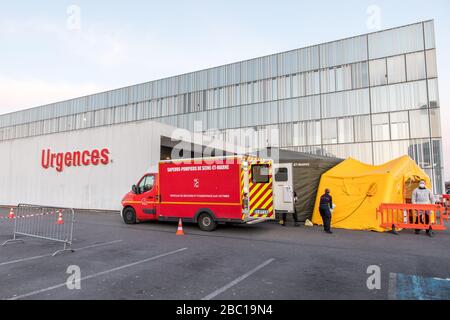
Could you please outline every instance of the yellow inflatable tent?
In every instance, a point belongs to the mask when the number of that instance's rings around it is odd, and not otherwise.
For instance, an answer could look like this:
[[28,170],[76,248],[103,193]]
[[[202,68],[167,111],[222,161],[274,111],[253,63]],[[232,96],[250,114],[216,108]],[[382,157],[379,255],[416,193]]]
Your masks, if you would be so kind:
[[326,188],[330,188],[333,202],[336,206],[332,214],[332,227],[356,230],[366,230],[382,232],[387,230],[380,227],[380,223],[376,215],[376,208],[382,203],[402,203],[409,202],[413,191],[421,179],[425,180],[430,188],[430,180],[427,174],[408,156],[404,156],[380,166],[369,165],[350,158],[328,171],[322,175],[315,204],[312,220],[314,224],[322,225],[322,220],[318,209],[320,197]]

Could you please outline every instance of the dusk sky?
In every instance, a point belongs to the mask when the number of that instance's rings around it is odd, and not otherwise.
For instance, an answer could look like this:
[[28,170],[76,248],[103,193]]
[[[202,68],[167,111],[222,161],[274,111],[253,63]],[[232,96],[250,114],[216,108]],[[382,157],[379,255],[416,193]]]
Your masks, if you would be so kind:
[[430,19],[435,20],[444,151],[446,180],[450,181],[450,127],[445,123],[450,117],[450,58],[450,4],[449,0],[411,1],[368,1],[360,0],[338,1],[293,1],[239,0],[215,1],[211,0],[175,1],[130,1],[0,1],[0,114],[152,80],[265,55]]

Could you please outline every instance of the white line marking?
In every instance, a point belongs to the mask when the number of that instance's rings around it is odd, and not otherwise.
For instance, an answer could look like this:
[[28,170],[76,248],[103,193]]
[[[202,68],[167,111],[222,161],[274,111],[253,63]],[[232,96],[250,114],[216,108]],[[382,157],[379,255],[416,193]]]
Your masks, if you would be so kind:
[[[39,259],[41,258],[50,257],[53,255],[51,254],[46,254],[44,255],[36,256],[19,259],[4,262],[0,263],[0,266],[8,265],[17,263],[22,262]],[[116,240],[109,242],[101,243],[75,249],[73,250],[78,251],[108,245],[124,241],[122,240]]]
[[[80,277],[80,281],[91,279],[97,277],[110,273],[134,266],[151,261],[187,250],[187,248],[183,248],[163,254],[162,254],[149,258],[128,264],[118,267],[101,272],[90,275],[85,277]],[[7,300],[15,300],[22,299],[28,297],[45,292],[46,292],[66,286],[66,282],[60,284],[39,290],[34,291],[29,293],[12,297]]]
[[202,300],[210,300],[229,289],[250,276],[261,269],[265,267],[269,264],[275,260],[274,258],[268,260],[262,264],[251,270],[245,274],[239,277],[223,287],[218,289],[210,294],[201,299]]

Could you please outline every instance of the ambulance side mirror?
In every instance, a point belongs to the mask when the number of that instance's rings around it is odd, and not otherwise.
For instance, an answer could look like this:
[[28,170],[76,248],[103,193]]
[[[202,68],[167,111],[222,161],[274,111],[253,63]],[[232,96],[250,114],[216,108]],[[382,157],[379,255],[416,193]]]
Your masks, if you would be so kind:
[[138,191],[136,185],[132,185],[131,189],[133,193],[138,194]]

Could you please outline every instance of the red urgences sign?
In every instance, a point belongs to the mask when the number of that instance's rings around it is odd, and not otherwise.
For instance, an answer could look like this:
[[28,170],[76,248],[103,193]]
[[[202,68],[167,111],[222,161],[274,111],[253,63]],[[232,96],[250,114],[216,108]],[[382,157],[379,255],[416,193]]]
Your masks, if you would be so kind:
[[41,165],[44,169],[55,168],[58,172],[62,172],[65,167],[71,167],[90,166],[107,165],[111,162],[109,157],[110,153],[108,147],[103,149],[95,149],[91,151],[88,150],[80,151],[57,153],[53,153],[50,149],[46,149],[42,150]]

